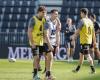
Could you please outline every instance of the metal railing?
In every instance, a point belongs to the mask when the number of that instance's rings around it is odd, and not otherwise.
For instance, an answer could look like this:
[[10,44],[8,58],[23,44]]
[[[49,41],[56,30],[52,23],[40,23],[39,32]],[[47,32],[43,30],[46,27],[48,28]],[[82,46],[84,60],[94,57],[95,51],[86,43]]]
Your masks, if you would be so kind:
[[[0,32],[0,45],[19,45],[17,46],[21,45],[19,46],[24,45],[29,45],[28,36],[27,37],[27,32],[22,33],[24,32],[15,32],[17,33],[13,32]],[[64,45],[65,39],[64,34],[62,31],[60,34],[60,45]],[[97,39],[99,44],[99,48],[100,46],[100,38],[99,40],[100,36],[98,35]],[[79,42],[79,38],[78,40],[76,42]],[[80,43],[78,43],[78,44],[79,44]]]

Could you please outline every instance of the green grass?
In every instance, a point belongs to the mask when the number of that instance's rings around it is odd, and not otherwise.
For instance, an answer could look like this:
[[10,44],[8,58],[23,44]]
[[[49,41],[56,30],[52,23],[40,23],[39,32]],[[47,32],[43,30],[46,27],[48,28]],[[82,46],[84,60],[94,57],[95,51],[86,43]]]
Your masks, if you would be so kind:
[[[56,80],[100,80],[100,66],[97,66],[96,63],[97,65],[97,61],[95,61],[95,63],[96,67],[95,65],[96,70],[96,74],[89,74],[90,70],[90,68],[87,61],[85,61],[81,69],[78,73],[72,73],[72,69],[74,69],[77,65],[77,61],[71,62],[73,63],[68,63],[65,61],[56,61],[53,63],[53,67],[52,70],[53,74],[56,78]],[[8,60],[6,59],[0,59],[0,80],[32,80],[32,69],[33,71],[32,66],[32,60],[18,60],[14,63],[8,62]],[[41,61],[42,68],[44,69],[44,61]],[[44,73],[43,75],[41,71],[40,74],[42,78],[44,76]]]

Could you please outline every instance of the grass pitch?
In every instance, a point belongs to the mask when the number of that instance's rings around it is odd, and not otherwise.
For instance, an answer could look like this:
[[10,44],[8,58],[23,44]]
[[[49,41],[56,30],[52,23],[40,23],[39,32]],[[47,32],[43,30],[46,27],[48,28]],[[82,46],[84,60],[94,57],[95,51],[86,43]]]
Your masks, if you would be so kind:
[[[52,72],[53,74],[56,78],[55,80],[100,80],[100,66],[97,66],[97,61],[95,61],[96,74],[90,74],[89,71],[90,73],[90,68],[88,63],[86,60],[83,65],[84,66],[82,66],[80,71],[77,73],[73,73],[72,70],[73,69],[77,66],[77,61],[76,61],[69,63],[66,61],[55,61],[53,64]],[[0,59],[0,80],[32,80],[32,69],[33,71],[32,66],[32,60],[18,60],[14,63],[8,62],[8,60],[6,59]],[[43,70],[44,70],[44,61],[41,61],[41,65]],[[44,76],[45,75],[41,73],[44,71],[40,72],[41,77],[43,78]]]

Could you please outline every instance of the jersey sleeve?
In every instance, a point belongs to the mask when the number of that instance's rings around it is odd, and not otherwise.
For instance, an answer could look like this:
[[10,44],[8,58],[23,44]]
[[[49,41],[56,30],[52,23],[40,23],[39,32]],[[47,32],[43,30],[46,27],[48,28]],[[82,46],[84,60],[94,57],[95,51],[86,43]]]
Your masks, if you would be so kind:
[[78,29],[82,29],[82,28],[84,24],[83,20],[81,19],[78,24],[77,27]]
[[46,22],[44,25],[44,30],[48,30],[50,25],[49,22]]
[[28,25],[28,27],[33,28],[35,24],[35,19],[34,18],[30,18]]

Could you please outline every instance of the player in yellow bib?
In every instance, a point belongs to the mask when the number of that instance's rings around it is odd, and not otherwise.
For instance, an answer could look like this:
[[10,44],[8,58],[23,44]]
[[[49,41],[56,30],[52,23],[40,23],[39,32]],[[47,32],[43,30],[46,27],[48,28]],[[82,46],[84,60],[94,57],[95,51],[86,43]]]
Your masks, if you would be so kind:
[[40,6],[37,11],[37,15],[34,16],[30,19],[28,27],[28,36],[30,45],[32,49],[33,57],[34,61],[33,59],[33,66],[34,68],[33,71],[34,69],[33,80],[40,80],[40,78],[38,74],[38,68],[39,60],[39,56],[43,51],[44,50],[43,47],[43,31],[45,22],[45,18],[44,17],[46,13],[46,8],[44,6]]
[[[38,46],[43,46],[43,26],[45,22],[45,19],[43,17],[40,22],[40,20],[39,20],[37,16],[33,16],[32,18],[33,18],[35,22],[34,27],[32,30],[32,33],[34,44]],[[32,45],[32,42],[30,40],[30,45]]]
[[80,21],[78,25],[78,29],[77,30],[73,36],[71,36],[71,39],[75,39],[78,35],[79,33],[80,37],[80,48],[81,46],[80,54],[80,58],[79,63],[75,70],[72,71],[74,72],[78,72],[79,71],[84,59],[84,57],[85,55],[90,64],[91,72],[91,73],[95,73],[95,70],[92,58],[91,58],[89,50],[90,48],[91,43],[92,45],[92,40],[93,42],[94,46],[96,42],[95,37],[94,28],[93,23],[88,17],[88,9],[86,8],[82,8],[80,11],[80,15],[82,19]]

